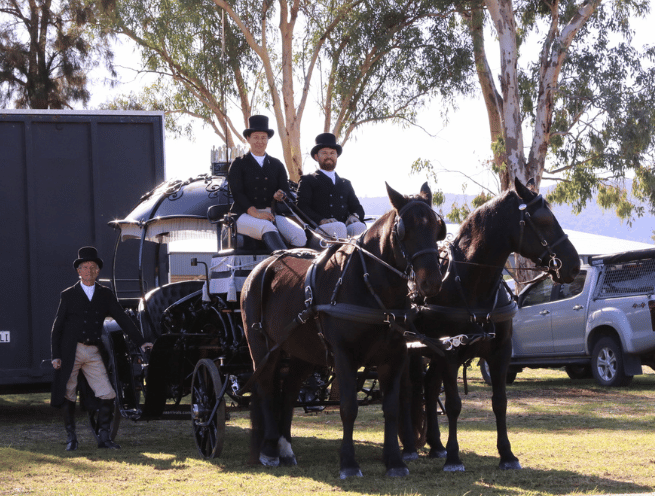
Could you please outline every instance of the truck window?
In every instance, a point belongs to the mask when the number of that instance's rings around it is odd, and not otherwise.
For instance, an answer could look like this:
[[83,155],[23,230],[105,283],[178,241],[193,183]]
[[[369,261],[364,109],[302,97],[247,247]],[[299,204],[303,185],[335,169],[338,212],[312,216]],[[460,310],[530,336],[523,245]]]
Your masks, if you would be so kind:
[[551,296],[553,284],[553,280],[549,277],[531,287],[529,291],[525,296],[522,302],[522,307],[538,304],[546,303],[551,301]]
[[571,298],[581,293],[584,287],[586,276],[586,271],[582,270],[576,277],[572,283],[566,284],[560,284],[558,290],[558,300],[566,299]]

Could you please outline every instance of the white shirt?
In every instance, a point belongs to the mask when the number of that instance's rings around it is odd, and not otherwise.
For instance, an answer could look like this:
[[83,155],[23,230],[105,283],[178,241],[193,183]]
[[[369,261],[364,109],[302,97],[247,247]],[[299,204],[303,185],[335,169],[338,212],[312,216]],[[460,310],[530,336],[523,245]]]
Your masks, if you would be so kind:
[[81,286],[86,294],[89,300],[90,301],[91,301],[94,293],[95,288],[95,284],[91,286],[88,286],[81,282]]
[[336,173],[333,169],[333,171],[328,171],[321,169],[319,169],[320,171],[321,172],[327,176],[332,180],[333,184],[336,184]]
[[251,153],[251,154],[255,159],[260,166],[261,167],[263,167],[266,155],[262,156],[258,156]]

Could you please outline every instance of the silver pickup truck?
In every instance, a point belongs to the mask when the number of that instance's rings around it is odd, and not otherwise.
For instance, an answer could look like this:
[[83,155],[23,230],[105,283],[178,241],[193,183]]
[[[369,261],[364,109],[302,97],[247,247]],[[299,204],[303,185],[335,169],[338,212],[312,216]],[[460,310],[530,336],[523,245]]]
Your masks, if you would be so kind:
[[586,257],[579,274],[571,284],[556,284],[549,278],[526,287],[519,296],[519,310],[514,319],[513,355],[507,382],[511,382],[523,368],[565,368],[571,378],[594,377],[599,384],[605,386],[627,386],[635,375],[642,374],[642,364],[655,370],[655,248],[609,255]]

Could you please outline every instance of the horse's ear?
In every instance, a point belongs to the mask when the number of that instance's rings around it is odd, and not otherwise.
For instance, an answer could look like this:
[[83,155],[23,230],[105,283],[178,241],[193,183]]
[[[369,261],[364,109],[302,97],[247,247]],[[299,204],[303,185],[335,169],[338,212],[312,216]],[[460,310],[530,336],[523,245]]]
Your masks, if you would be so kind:
[[406,197],[396,191],[388,185],[385,181],[387,191],[391,204],[395,209],[399,211],[408,201]]
[[431,190],[428,184],[428,182],[425,182],[421,187],[419,195],[420,196],[428,201],[429,204],[432,205],[432,195]]
[[[516,191],[520,198],[524,200],[524,201],[528,201],[532,199],[536,194],[531,189],[527,187],[516,177],[515,180],[515,187]],[[534,188],[534,180],[530,179],[527,184],[531,184]]]

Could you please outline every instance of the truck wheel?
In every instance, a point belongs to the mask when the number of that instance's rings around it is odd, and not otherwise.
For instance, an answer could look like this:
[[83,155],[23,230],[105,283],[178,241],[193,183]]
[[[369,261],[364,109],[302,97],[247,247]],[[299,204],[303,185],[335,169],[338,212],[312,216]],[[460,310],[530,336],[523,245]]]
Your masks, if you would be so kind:
[[608,387],[625,386],[629,385],[634,376],[625,375],[623,360],[623,353],[620,345],[614,337],[604,337],[598,341],[593,350],[592,357],[592,373],[599,385]]
[[593,377],[590,365],[565,365],[565,370],[570,379],[574,380],[587,379]]

